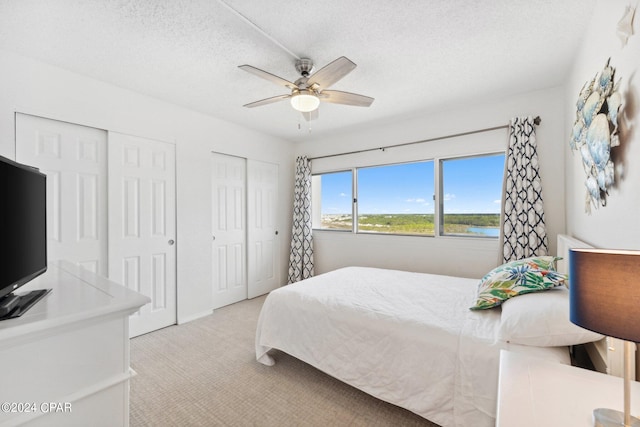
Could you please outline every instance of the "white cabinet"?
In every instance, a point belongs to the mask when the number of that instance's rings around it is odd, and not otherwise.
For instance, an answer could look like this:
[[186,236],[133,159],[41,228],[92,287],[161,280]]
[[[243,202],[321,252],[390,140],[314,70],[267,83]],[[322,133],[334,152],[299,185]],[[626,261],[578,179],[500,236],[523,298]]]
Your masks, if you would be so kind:
[[129,422],[129,381],[131,374],[129,363],[129,315],[148,302],[148,298],[70,263],[61,262],[22,288],[18,292],[51,287],[51,292],[21,317],[0,322],[0,368],[2,372],[2,385],[0,389],[0,425],[61,426],[127,426]]

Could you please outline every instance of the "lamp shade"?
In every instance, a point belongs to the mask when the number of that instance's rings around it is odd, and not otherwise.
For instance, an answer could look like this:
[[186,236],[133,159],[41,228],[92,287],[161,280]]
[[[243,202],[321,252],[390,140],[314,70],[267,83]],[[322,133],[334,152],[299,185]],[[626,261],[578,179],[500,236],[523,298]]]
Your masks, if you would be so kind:
[[570,321],[579,326],[609,336],[632,342],[640,342],[640,251],[589,249],[571,249],[569,253]]
[[313,111],[318,108],[320,102],[319,98],[307,90],[301,90],[291,96],[291,104],[293,108],[301,112],[309,112]]

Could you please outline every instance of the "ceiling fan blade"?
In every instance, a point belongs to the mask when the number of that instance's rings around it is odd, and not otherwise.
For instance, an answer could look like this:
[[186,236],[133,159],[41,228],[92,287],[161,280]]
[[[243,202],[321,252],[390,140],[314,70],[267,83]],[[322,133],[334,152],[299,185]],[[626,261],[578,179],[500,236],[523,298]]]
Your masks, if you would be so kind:
[[316,109],[310,112],[303,112],[302,114],[304,117],[306,121],[308,121],[317,120],[319,116],[319,110],[317,107]]
[[362,95],[347,92],[332,90],[326,90],[322,91],[319,97],[321,101],[326,102],[348,105],[365,107],[369,107],[373,103],[374,99],[370,97]]
[[237,67],[250,73],[267,80],[273,83],[292,89],[297,88],[295,84],[287,80],[265,71],[257,68],[250,65],[242,65]]
[[309,85],[316,83],[323,89],[329,87],[347,75],[351,71],[356,68],[356,64],[344,56],[335,60],[319,70],[309,77]]
[[262,100],[257,101],[244,105],[244,107],[252,108],[277,102],[291,97],[291,95],[286,94],[288,95],[281,95],[264,99]]

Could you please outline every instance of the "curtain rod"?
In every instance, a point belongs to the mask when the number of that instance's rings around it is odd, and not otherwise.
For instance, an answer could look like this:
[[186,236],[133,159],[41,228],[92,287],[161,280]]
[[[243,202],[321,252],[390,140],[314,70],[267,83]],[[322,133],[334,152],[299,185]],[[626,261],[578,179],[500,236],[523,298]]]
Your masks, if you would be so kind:
[[[313,157],[307,160],[312,160],[346,155],[362,153],[372,151],[384,150],[388,148],[393,148],[417,144],[452,138],[491,131],[495,130],[508,128],[510,125],[501,125],[503,126],[498,126],[460,133],[437,137],[423,140],[397,144],[384,147],[365,149],[342,153]],[[540,115],[534,118],[534,124],[538,126],[541,122]]]

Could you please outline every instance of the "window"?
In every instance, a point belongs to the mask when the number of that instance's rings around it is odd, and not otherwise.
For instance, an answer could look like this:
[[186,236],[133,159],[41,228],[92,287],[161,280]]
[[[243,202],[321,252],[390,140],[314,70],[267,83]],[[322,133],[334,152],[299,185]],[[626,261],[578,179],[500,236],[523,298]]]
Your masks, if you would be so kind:
[[314,214],[313,223],[314,228],[333,230],[344,230],[351,231],[353,227],[353,220],[352,171],[344,171],[312,176],[312,206]]
[[[502,189],[504,170],[504,152],[470,157],[446,158],[424,161],[355,168],[349,171],[332,172],[314,175],[312,181],[313,226],[317,229],[346,231],[364,233],[439,236],[471,236],[495,238],[499,237]],[[435,209],[435,200],[439,201],[439,209]]]
[[441,160],[441,225],[442,235],[469,235],[499,237],[500,221],[502,186],[504,170],[504,154],[497,154],[454,159]]
[[367,232],[401,234],[421,234],[434,235],[434,207],[433,200],[434,178],[433,161],[421,162],[362,168],[357,170],[357,185],[358,231]]

